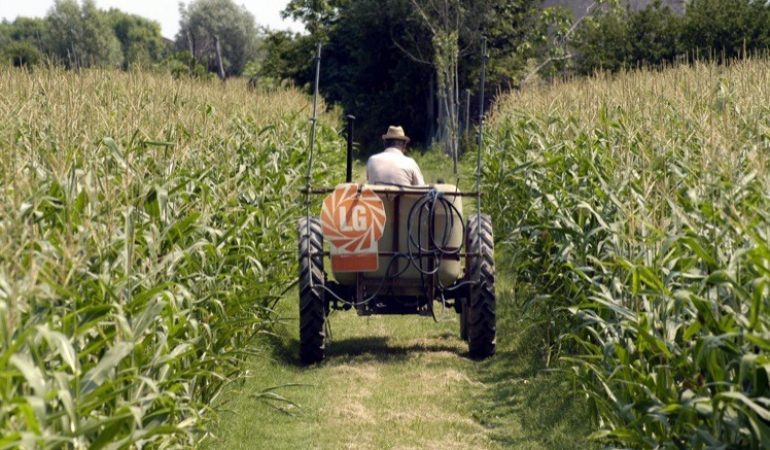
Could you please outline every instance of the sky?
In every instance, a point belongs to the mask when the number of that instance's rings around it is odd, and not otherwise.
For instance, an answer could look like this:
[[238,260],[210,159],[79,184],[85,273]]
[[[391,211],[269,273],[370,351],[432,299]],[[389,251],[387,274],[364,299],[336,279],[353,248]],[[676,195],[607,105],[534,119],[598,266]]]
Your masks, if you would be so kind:
[[[177,34],[179,26],[179,0],[96,0],[96,4],[103,9],[114,7],[129,13],[140,15],[161,23],[163,37],[172,38]],[[234,0],[237,4],[245,6],[254,16],[258,25],[267,26],[273,29],[303,31],[302,25],[296,22],[281,19],[280,12],[287,4],[289,0]],[[14,20],[17,16],[38,17],[44,17],[53,4],[55,0],[0,0],[0,19]],[[190,0],[184,0],[188,4]]]

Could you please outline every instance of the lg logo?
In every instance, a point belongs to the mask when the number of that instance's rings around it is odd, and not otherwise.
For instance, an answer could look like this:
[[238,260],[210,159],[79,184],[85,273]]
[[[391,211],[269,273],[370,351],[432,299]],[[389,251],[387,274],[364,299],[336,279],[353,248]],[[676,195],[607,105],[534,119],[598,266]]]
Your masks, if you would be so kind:
[[331,257],[334,270],[347,271],[367,271],[378,270],[377,242],[382,236],[384,230],[386,217],[383,201],[369,188],[355,184],[345,184],[338,187],[324,201],[321,216],[322,227],[324,238],[330,242]]
[[359,231],[366,231],[369,226],[370,218],[371,218],[367,213],[367,209],[360,205],[354,205],[349,215],[348,212],[348,206],[341,206],[338,209],[339,216],[337,221],[340,231],[344,232]]

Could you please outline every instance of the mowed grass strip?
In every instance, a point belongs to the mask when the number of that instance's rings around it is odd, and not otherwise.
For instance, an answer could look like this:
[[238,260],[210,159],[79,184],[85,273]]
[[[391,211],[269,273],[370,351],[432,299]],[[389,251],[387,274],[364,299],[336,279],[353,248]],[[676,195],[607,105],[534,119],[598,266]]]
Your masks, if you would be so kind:
[[[453,311],[447,311],[448,322],[434,323],[430,317],[404,316],[383,316],[361,317],[351,311],[334,313],[331,317],[333,340],[326,361],[318,366],[302,367],[297,358],[296,320],[287,321],[287,330],[282,336],[274,338],[275,353],[253,358],[248,370],[254,376],[240,389],[226,395],[228,400],[221,415],[219,439],[212,444],[217,448],[346,448],[365,449],[400,448],[488,448],[489,442],[482,427],[471,418],[470,393],[481,387],[468,376],[468,367],[476,363],[464,358],[466,346],[455,334],[457,324]],[[287,385],[274,391],[292,403],[260,395],[267,386]],[[289,318],[297,313],[294,298],[286,298],[283,309]]]

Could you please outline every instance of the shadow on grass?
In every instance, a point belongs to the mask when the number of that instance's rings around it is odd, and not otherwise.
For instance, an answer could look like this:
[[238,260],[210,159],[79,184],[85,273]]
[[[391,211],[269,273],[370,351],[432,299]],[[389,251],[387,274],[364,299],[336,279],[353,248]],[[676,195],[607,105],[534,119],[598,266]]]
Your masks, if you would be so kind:
[[[402,361],[418,353],[434,353],[445,352],[454,353],[462,357],[468,357],[467,352],[462,350],[452,343],[453,333],[443,333],[432,337],[436,342],[401,344],[392,343],[387,336],[355,337],[333,340],[327,345],[326,362],[342,359],[346,360],[354,358],[363,362],[369,362],[373,361],[383,363]],[[283,334],[264,336],[271,351],[271,358],[284,364],[299,367],[307,367],[299,358],[299,343],[297,339]]]
[[515,311],[511,301],[498,303],[498,350],[496,355],[479,366],[478,380],[487,386],[476,400],[475,419],[489,430],[492,438],[506,448],[581,449],[596,447],[586,439],[592,431],[591,416],[587,402],[576,395],[566,373],[546,368],[544,353],[544,341],[542,333],[536,326],[522,331],[523,327],[532,323],[520,318],[520,311]]
[[283,329],[276,334],[264,336],[267,346],[270,350],[270,355],[273,360],[291,366],[304,366],[299,357],[299,343],[297,339],[290,337],[287,330]]
[[340,358],[361,357],[367,361],[373,361],[385,363],[404,360],[417,353],[428,353],[447,352],[460,354],[457,346],[447,342],[437,342],[402,344],[391,344],[389,338],[385,336],[377,336],[373,337],[354,337],[332,342],[327,354],[330,359]]

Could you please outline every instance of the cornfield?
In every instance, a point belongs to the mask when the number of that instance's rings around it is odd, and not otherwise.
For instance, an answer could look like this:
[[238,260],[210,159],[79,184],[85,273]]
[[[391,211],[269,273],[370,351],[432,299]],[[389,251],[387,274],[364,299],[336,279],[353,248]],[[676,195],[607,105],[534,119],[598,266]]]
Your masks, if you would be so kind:
[[[211,404],[226,385],[239,377],[239,362],[259,349],[252,348],[253,335],[270,329],[272,306],[295,279],[295,223],[305,206],[298,191],[304,183],[309,109],[308,99],[296,91],[254,93],[234,81],[223,85],[142,73],[37,71],[5,71],[0,74],[0,379],[0,448],[163,448],[196,446],[204,436]],[[342,144],[333,127],[321,126],[318,137],[320,157],[314,172],[318,181],[328,180],[334,170],[324,164]],[[334,126],[331,115],[320,123]]]
[[598,431],[592,436],[614,446],[647,448],[770,448],[770,103],[770,63],[765,60],[750,60],[727,65],[699,64],[660,71],[641,71],[559,84],[510,95],[498,103],[492,115],[486,155],[485,191],[495,193],[484,198],[487,210],[493,211],[496,235],[511,257],[511,267],[529,313],[554,337],[551,342],[565,369],[574,374],[575,390],[591,399]]

